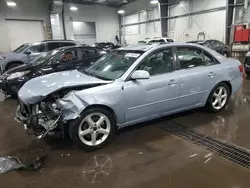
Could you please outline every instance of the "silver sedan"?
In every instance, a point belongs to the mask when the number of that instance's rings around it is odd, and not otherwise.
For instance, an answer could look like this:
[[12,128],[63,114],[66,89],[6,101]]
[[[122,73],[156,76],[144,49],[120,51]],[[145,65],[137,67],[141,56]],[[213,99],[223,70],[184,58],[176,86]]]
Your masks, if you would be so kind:
[[31,129],[40,139],[50,133],[59,132],[65,129],[65,125],[69,125],[69,134],[75,145],[85,150],[90,151],[100,148],[107,144],[114,135],[116,130],[123,127],[175,113],[199,107],[205,107],[212,112],[218,112],[224,109],[227,104],[230,97],[242,87],[242,75],[243,67],[239,61],[227,58],[208,48],[193,44],[180,43],[172,43],[170,44],[148,45],[137,45],[124,47],[109,53],[101,58],[92,66],[86,70],[79,70],[60,72],[36,78],[26,83],[19,92],[19,97],[20,105],[17,111],[17,118],[25,124],[25,128]]

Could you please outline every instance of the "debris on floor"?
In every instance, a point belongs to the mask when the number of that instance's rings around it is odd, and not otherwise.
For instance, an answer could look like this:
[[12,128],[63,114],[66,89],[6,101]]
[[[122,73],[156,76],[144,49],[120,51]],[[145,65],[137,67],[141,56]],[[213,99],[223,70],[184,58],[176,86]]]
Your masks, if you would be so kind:
[[26,165],[21,162],[18,157],[14,156],[8,156],[4,157],[1,157],[0,160],[0,174],[3,174],[13,170],[36,170],[41,168],[44,164],[45,160],[47,157],[48,156],[40,156],[35,159],[31,164],[28,164]]
[[61,157],[67,157],[71,156],[71,154],[61,154]]
[[9,156],[5,157],[1,157],[0,160],[0,172],[1,174],[17,169],[24,167],[24,166],[17,157]]

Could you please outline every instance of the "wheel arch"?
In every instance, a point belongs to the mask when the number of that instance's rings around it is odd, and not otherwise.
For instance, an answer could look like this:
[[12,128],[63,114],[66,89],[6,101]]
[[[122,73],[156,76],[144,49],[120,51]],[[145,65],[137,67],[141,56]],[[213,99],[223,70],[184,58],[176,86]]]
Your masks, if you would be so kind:
[[232,86],[230,82],[231,81],[225,81],[227,80],[219,82],[211,89],[211,90],[208,95],[206,99],[206,103],[208,101],[209,97],[212,92],[218,85],[223,83],[227,85],[230,91],[230,96],[232,92]]
[[8,70],[9,66],[13,64],[21,64],[19,65],[26,64],[22,61],[18,60],[14,61],[11,61],[6,63],[5,68],[5,70]]
[[93,108],[103,108],[107,110],[112,113],[112,114],[114,117],[116,122],[117,122],[117,118],[116,114],[112,108],[106,105],[100,104],[95,104],[87,106],[84,110],[87,110]]
[[227,85],[229,87],[230,91],[230,96],[232,92],[232,86],[230,82],[231,81],[221,81],[223,82],[219,82],[215,87],[219,84],[223,83]]

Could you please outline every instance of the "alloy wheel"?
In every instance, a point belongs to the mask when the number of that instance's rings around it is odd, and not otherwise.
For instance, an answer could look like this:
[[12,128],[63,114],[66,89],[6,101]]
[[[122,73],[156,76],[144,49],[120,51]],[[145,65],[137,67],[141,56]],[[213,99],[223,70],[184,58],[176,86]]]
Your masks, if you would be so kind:
[[96,146],[104,142],[108,137],[110,133],[111,129],[111,125],[110,121],[107,116],[101,113],[91,113],[82,120],[79,126],[78,131],[78,135],[81,141],[85,144],[89,146]]
[[212,104],[215,109],[218,110],[222,109],[226,104],[228,99],[228,92],[226,88],[221,86],[219,87],[214,91],[212,99]]

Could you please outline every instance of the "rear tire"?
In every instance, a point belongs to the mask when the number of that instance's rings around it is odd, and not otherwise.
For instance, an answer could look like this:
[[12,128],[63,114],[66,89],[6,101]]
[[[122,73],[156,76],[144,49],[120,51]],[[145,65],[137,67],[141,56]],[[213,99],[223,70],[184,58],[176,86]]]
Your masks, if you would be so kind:
[[88,151],[93,151],[101,148],[108,144],[112,139],[114,137],[116,128],[116,122],[114,117],[112,113],[109,111],[103,108],[90,108],[82,113],[80,118],[77,119],[73,122],[71,124],[69,128],[69,134],[72,141],[75,145],[81,149],[90,152]]
[[223,54],[223,56],[228,58],[229,56],[230,55],[226,52],[223,52],[222,56]]
[[211,92],[208,98],[206,105],[206,109],[210,112],[216,113],[221,111],[225,108],[229,101],[231,94],[231,92],[227,84],[223,83],[218,83]]

